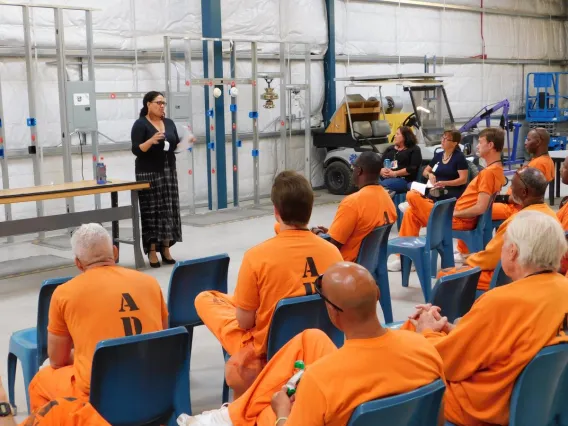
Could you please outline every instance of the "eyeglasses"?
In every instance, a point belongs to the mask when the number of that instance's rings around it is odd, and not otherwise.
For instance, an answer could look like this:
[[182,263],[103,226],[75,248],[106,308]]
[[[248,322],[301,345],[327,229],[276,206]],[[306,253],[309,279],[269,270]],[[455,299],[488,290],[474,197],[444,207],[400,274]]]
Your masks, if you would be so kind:
[[166,106],[167,104],[166,102],[162,101],[153,101],[155,102],[150,102],[153,103],[158,104],[160,106]]
[[315,290],[316,292],[325,302],[329,304],[339,312],[343,312],[343,309],[342,309],[333,303],[327,298],[322,294],[322,286],[323,274],[319,276],[318,276],[314,282]]
[[515,175],[517,175],[519,179],[527,191],[529,190],[528,186],[522,177],[522,174],[519,172],[525,168],[526,167],[521,167],[521,168],[515,171]]
[[447,136],[443,136],[442,139],[443,140],[445,140],[449,142],[453,142],[454,141]]

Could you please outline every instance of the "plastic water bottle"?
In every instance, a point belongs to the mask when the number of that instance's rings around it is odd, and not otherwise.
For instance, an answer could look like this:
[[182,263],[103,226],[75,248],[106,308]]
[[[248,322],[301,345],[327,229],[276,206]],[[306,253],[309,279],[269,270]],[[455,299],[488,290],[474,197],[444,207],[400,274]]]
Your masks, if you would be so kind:
[[290,397],[296,393],[296,389],[299,382],[301,378],[305,371],[305,365],[303,361],[297,360],[294,364],[294,374],[289,380],[286,385],[287,391],[287,395]]
[[99,162],[97,163],[96,168],[96,176],[97,184],[107,184],[106,166],[103,162],[103,157],[101,157]]
[[392,169],[391,168],[392,163],[390,159],[385,159],[384,162],[384,167],[388,169]]

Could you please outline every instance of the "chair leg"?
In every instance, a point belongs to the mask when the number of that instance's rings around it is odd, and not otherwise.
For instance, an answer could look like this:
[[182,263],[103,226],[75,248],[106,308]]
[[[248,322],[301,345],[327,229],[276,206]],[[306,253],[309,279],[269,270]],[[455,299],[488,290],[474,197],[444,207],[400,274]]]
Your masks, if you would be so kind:
[[430,268],[432,276],[432,278],[435,278],[436,277],[437,269],[438,251],[439,250],[435,249],[431,251],[430,258],[431,256]]
[[431,280],[430,263],[431,261],[430,254],[427,250],[420,258],[416,260],[415,264],[417,273],[424,296],[426,302],[429,302],[430,298],[431,286]]
[[9,352],[7,363],[7,378],[9,401],[12,406],[16,405],[15,404],[15,376],[17,368],[17,357],[13,354]]
[[388,273],[384,273],[382,274],[378,274],[378,278],[377,283],[379,288],[380,294],[379,300],[384,317],[385,323],[389,323],[393,322],[393,317],[391,301],[390,290],[389,286]]
[[30,412],[30,403],[28,390],[30,382],[38,371],[37,361],[34,358],[33,362],[26,363],[24,362],[21,363],[23,372],[24,380],[25,391],[27,404],[28,412]]
[[412,261],[408,256],[406,256],[400,255],[401,264],[402,284],[403,287],[408,287],[409,285],[409,278]]

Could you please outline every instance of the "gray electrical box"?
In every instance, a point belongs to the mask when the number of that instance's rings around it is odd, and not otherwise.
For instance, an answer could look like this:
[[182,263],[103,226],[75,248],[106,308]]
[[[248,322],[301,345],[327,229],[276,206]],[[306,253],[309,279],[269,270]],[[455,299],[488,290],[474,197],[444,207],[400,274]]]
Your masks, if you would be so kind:
[[78,131],[85,132],[96,131],[98,128],[96,109],[95,82],[90,81],[67,81],[67,98],[68,112],[69,130],[72,132]]
[[190,104],[191,100],[189,94],[190,93],[171,93],[167,103],[170,103],[170,109],[171,117],[168,117],[174,121],[179,120],[190,120]]

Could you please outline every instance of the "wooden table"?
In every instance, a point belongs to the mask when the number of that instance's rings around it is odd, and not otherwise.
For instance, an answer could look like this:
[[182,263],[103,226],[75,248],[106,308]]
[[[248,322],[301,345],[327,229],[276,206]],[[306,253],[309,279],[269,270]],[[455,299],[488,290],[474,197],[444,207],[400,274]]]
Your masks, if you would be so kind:
[[[4,237],[76,227],[86,223],[97,222],[97,223],[112,222],[112,235],[114,244],[118,247],[120,243],[133,244],[136,268],[143,268],[145,264],[141,249],[141,237],[139,225],[138,191],[150,188],[149,182],[137,182],[116,180],[112,179],[105,184],[99,184],[94,180],[82,181],[62,184],[0,190],[0,204],[9,204],[56,199],[107,193],[111,195],[111,208],[107,208],[78,212],[7,221],[0,222],[0,237]],[[119,220],[132,219],[133,235],[133,241],[119,239]],[[118,207],[118,195],[119,191],[131,191],[131,205]]]
[[[552,184],[549,189],[549,202],[551,206],[554,204],[554,196],[560,197],[560,182],[561,184],[560,172],[561,166],[566,157],[568,157],[568,150],[560,150],[558,151],[549,151],[549,154],[555,165],[556,172],[555,173],[555,184]],[[553,189],[555,186],[555,194]]]

